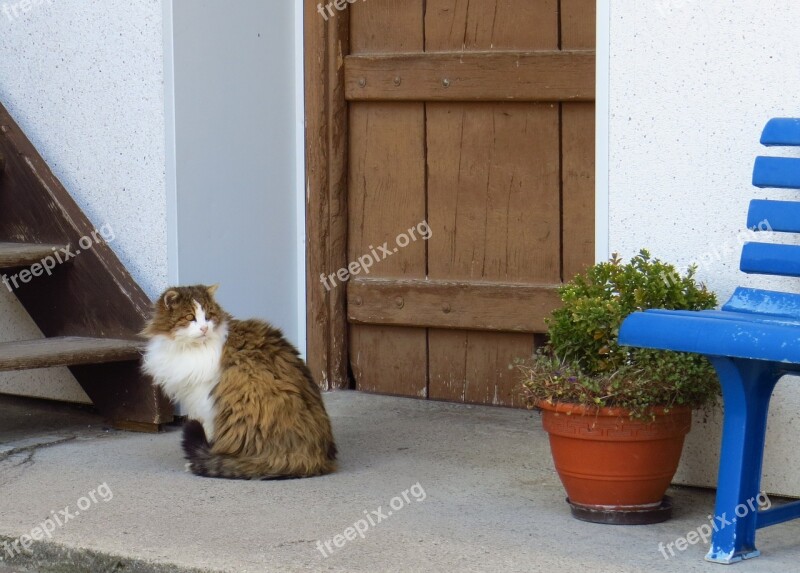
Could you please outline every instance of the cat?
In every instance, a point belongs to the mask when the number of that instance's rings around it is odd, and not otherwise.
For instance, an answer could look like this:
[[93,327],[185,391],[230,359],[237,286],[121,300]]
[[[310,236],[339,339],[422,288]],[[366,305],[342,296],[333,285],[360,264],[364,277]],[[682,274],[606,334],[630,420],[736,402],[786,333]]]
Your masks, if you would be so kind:
[[143,371],[152,377],[170,399],[181,404],[189,419],[184,426],[183,446],[190,472],[200,476],[239,479],[275,479],[308,477],[335,472],[337,450],[320,391],[297,350],[278,329],[261,320],[235,320],[223,310],[214,298],[218,285],[168,288],[154,303],[152,316],[141,333],[148,341],[142,364]]

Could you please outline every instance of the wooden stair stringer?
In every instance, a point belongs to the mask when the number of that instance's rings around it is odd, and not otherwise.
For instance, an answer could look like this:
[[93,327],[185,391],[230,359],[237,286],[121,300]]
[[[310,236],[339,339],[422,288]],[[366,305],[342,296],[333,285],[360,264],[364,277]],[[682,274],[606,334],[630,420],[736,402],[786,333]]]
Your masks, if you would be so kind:
[[[113,229],[105,224],[95,227],[60,182],[2,104],[0,104],[0,241],[49,245],[66,245],[75,254],[53,268],[50,273],[33,279],[12,290],[46,338],[67,337],[100,338],[136,340],[149,314],[150,301],[107,243],[114,238]],[[139,360],[133,359],[121,362],[69,366],[71,371],[100,412],[119,425],[159,425],[173,420],[171,404],[150,379],[139,372]],[[86,246],[91,239],[91,247],[84,249],[80,245],[81,238]],[[0,269],[0,275],[17,272]]]

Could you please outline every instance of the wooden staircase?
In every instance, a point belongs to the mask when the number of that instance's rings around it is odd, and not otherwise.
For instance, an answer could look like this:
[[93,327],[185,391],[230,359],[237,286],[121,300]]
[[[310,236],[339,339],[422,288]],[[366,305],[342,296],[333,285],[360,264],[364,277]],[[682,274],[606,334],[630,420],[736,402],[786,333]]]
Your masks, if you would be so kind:
[[44,334],[44,339],[0,344],[0,371],[67,366],[100,412],[119,428],[155,432],[160,425],[173,419],[172,409],[168,401],[150,379],[140,374],[139,363],[143,342],[137,335],[148,315],[150,302],[108,245],[109,233],[95,228],[54,175],[4,107],[0,103],[0,288],[13,292]]

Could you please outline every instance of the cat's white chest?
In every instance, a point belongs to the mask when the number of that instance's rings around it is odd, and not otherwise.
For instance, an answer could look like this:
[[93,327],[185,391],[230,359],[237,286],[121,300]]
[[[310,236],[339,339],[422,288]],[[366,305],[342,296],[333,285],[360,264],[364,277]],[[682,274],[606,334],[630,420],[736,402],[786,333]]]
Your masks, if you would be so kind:
[[208,441],[212,441],[214,435],[215,405],[210,393],[220,380],[220,362],[225,336],[217,336],[200,344],[187,344],[179,343],[165,336],[156,336],[149,341],[143,361],[143,368],[164,391],[171,400],[180,404],[184,414],[203,423]]

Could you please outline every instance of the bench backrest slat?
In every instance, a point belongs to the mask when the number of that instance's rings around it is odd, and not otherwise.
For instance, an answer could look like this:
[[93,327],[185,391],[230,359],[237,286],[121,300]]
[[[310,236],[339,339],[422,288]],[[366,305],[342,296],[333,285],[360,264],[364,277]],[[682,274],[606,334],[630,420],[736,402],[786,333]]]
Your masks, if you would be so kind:
[[762,144],[768,146],[800,146],[800,119],[796,118],[775,118],[768,121],[762,133],[761,140]]
[[749,242],[744,245],[740,263],[740,270],[749,274],[764,274],[784,276],[800,277],[800,245],[773,244],[769,243]]
[[753,174],[753,185],[757,187],[784,188],[800,189],[800,158],[788,157],[768,157],[760,156],[756,158]]
[[747,227],[752,230],[760,231],[789,232],[793,233],[800,232],[800,202],[755,199],[750,202],[747,223]]

